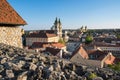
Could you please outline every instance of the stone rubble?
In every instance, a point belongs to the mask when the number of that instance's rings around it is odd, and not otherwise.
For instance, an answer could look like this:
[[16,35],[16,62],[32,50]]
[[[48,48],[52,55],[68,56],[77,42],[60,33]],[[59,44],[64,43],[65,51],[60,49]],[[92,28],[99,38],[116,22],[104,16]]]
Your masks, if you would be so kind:
[[[41,53],[36,53],[30,52],[26,50],[10,46],[4,44],[0,44],[0,80],[119,80],[120,78],[120,72],[115,71],[108,68],[92,68],[80,66],[77,66],[66,60],[66,61],[62,59],[58,59],[57,57],[45,55]],[[94,73],[98,76],[93,79],[90,79],[88,75],[92,73]]]

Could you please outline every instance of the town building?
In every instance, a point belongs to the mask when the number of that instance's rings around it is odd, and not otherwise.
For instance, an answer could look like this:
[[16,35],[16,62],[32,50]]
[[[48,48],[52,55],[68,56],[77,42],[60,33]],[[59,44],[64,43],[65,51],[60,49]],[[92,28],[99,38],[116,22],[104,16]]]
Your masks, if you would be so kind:
[[51,47],[47,47],[45,51],[45,54],[50,55],[50,54],[54,56],[58,56],[56,57],[61,58],[63,57],[63,53],[62,49],[55,48]]
[[22,34],[22,29],[18,26],[23,26],[27,24],[21,17],[11,6],[7,1],[8,0],[0,0],[0,43],[2,43],[13,46],[22,48],[23,47],[22,44],[22,36],[21,38]]
[[114,44],[103,42],[94,42],[90,44],[85,46],[87,51],[92,50],[97,50],[98,49],[104,52],[108,52],[106,53],[111,52],[114,56],[119,57],[120,57],[120,45]]
[[73,53],[73,54],[70,60],[71,62],[76,63],[74,64],[81,66],[79,65],[87,66],[91,67],[102,68],[109,64],[113,64],[115,60],[115,57],[111,54],[113,53],[106,53],[98,50],[92,51],[88,53],[82,46],[79,46]]
[[83,45],[80,46],[77,48],[76,49],[72,54],[72,58],[75,54],[82,56],[84,59],[88,59],[89,58],[87,53],[86,50],[81,46]]
[[67,47],[67,51],[71,52],[75,51],[75,49],[79,46],[80,42],[70,41],[69,42],[68,41],[66,45]]
[[63,40],[66,42],[68,42],[69,38],[68,33],[66,30],[63,35],[61,36],[63,36]]
[[49,30],[42,30],[38,32],[29,33],[31,34],[27,35],[26,40],[26,45],[29,46],[33,46],[31,45],[35,42],[41,42],[45,43],[46,41],[46,43],[51,42],[49,43],[54,42],[58,42],[59,38],[54,32],[55,31]]

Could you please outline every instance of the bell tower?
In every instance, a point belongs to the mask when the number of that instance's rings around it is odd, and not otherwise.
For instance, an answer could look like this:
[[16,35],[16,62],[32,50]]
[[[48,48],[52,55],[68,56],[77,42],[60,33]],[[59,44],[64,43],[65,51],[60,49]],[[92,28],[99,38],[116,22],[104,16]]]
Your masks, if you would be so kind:
[[59,25],[58,28],[59,28],[58,31],[59,29],[58,34],[61,39],[62,37],[62,25],[60,20],[59,18],[58,25]]
[[59,38],[62,38],[62,25],[60,19],[58,21],[57,16],[54,23],[54,24],[51,29],[55,31],[55,34],[57,34]]

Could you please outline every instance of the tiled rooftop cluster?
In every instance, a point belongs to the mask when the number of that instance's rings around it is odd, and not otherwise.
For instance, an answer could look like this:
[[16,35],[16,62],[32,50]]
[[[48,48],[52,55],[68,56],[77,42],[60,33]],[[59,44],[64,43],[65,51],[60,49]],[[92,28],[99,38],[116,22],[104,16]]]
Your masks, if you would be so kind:
[[29,33],[31,34],[26,37],[30,37],[33,38],[31,37],[39,38],[43,38],[56,37],[58,35],[54,34],[54,31],[53,30],[49,31],[51,30],[45,30],[47,31],[42,31],[34,33]]

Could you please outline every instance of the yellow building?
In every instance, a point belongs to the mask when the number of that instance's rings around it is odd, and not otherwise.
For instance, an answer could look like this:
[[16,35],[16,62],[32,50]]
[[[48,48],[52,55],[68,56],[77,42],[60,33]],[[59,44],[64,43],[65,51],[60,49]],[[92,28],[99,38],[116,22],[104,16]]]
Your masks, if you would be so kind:
[[39,32],[30,33],[26,38],[26,46],[30,46],[35,42],[58,42],[59,38],[55,33],[54,35],[54,31],[50,30],[42,30]]

